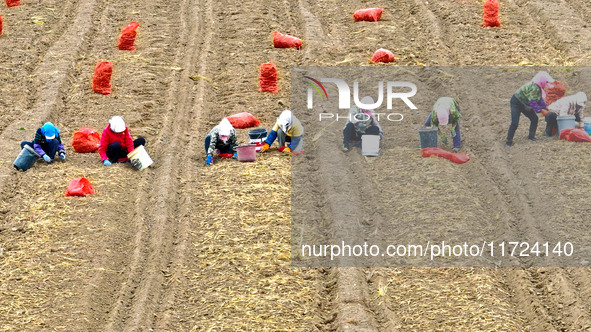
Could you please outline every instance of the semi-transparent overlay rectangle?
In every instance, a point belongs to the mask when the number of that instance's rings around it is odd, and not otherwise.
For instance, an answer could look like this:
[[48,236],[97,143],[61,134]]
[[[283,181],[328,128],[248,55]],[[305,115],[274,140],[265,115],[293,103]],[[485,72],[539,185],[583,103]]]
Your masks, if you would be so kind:
[[[591,165],[591,144],[571,142],[544,135],[546,125],[545,116],[537,114],[536,142],[528,140],[531,119],[521,113],[512,148],[504,146],[511,121],[510,98],[540,71],[545,71],[566,87],[565,96],[591,91],[591,67],[414,67],[376,66],[372,67],[298,67],[291,70],[291,105],[293,114],[304,126],[304,154],[292,157],[291,236],[292,266],[397,266],[401,267],[454,266],[588,266],[591,260]],[[459,165],[443,158],[421,156],[419,129],[423,126],[436,101],[440,97],[454,97],[460,105],[461,153],[466,153],[471,160]],[[377,157],[363,156],[360,147],[353,146],[349,152],[343,152],[343,133],[350,107],[365,96],[370,96],[380,105],[375,109],[383,134]],[[451,152],[453,138],[449,128],[442,128],[438,135],[438,147]],[[441,143],[444,135],[448,144]]]

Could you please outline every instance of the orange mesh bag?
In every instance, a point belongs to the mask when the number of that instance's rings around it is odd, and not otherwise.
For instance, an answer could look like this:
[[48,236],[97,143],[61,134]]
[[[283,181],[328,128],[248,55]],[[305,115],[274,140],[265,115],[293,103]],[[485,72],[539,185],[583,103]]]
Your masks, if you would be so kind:
[[362,21],[370,21],[374,22],[379,20],[381,17],[383,10],[382,8],[368,8],[366,9],[360,9],[354,12],[353,16],[355,21],[355,22]]
[[501,24],[499,20],[499,4],[498,0],[488,0],[484,3],[483,20],[483,27],[501,27]]
[[6,3],[7,7],[19,6],[20,4],[20,0],[6,0]]
[[275,48],[295,48],[299,49],[302,47],[302,43],[301,39],[298,38],[290,35],[279,33],[278,31],[274,31],[273,34],[274,34],[273,39],[273,44]]
[[433,156],[442,157],[452,161],[456,163],[464,163],[470,160],[469,156],[464,153],[453,153],[439,148],[430,147],[422,149],[422,156],[425,157]]
[[564,139],[568,141],[577,142],[591,142],[591,136],[583,129],[571,128],[567,128],[569,129],[565,129],[561,130],[559,139]]
[[277,68],[273,62],[267,62],[269,63],[264,63],[260,65],[259,86],[260,84],[259,92],[268,92],[277,93],[278,91],[277,79],[278,75]]
[[373,55],[371,59],[372,63],[385,63],[394,62],[395,58],[393,53],[387,49],[379,48]]
[[106,62],[98,61],[95,69],[92,83],[94,92],[100,93],[104,95],[108,95],[112,92],[111,88],[111,84],[110,82],[113,68],[111,62]]
[[255,117],[251,114],[247,112],[241,112],[243,113],[239,113],[226,117],[232,126],[237,129],[242,129],[247,128],[254,127],[260,124],[260,121]]
[[85,196],[96,193],[95,192],[88,179],[82,177],[78,178],[72,180],[69,185],[66,191],[65,196]]
[[122,31],[119,39],[118,46],[119,50],[134,50],[136,49],[134,45],[135,40],[136,36],[136,31],[139,26],[139,23],[133,21],[127,25]]
[[100,143],[100,134],[92,129],[87,127],[82,127],[81,129],[73,134],[72,145],[75,151],[79,153],[91,153],[97,151]]
[[554,82],[550,84],[554,87],[548,87],[547,85],[545,89],[546,95],[545,101],[547,105],[550,105],[556,101],[564,96],[566,92],[566,87],[564,83],[560,82]]

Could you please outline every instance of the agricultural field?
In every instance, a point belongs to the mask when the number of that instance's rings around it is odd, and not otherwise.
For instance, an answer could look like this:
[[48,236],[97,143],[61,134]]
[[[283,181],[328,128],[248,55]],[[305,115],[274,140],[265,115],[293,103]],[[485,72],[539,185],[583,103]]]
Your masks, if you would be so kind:
[[[591,3],[581,0],[501,0],[501,28],[482,28],[482,0],[295,0],[263,1],[195,0],[166,1],[148,0],[22,0],[19,7],[0,6],[3,27],[0,49],[0,331],[479,331],[483,330],[572,331],[591,330],[591,269],[586,267],[552,268],[303,268],[291,266],[291,158],[298,158],[317,185],[315,194],[328,194],[332,175],[317,171],[330,162],[350,165],[350,172],[338,176],[371,196],[374,189],[407,203],[408,208],[393,212],[409,216],[410,222],[449,220],[507,224],[507,234],[545,234],[553,231],[538,221],[549,220],[585,232],[590,214],[586,195],[591,184],[591,168],[587,162],[591,146],[543,137],[544,120],[538,125],[538,145],[525,139],[529,120],[522,117],[512,149],[504,148],[505,136],[510,123],[509,98],[517,86],[485,86],[473,77],[473,89],[507,92],[505,104],[482,105],[466,102],[462,109],[464,148],[472,160],[463,165],[420,156],[417,131],[431,105],[425,104],[398,126],[385,128],[382,154],[371,163],[377,168],[391,168],[393,187],[378,183],[366,184],[355,182],[366,160],[358,154],[338,153],[331,162],[314,153],[290,157],[273,149],[250,164],[227,159],[206,167],[202,139],[225,116],[246,111],[261,119],[261,127],[270,128],[279,114],[290,106],[290,68],[298,66],[388,66],[369,63],[374,50],[382,47],[394,51],[396,66],[562,66],[551,74],[570,83],[569,93],[588,87],[589,76],[572,77],[567,67],[591,65]],[[146,148],[156,164],[140,173],[126,165],[103,166],[97,154],[76,154],[70,145],[72,134],[85,125],[101,132],[112,115],[123,115],[132,135],[146,137]],[[40,161],[28,172],[16,172],[12,166],[22,140],[31,140],[37,128],[47,120],[59,126],[69,159],[48,165]],[[92,92],[91,79],[97,60],[113,63],[113,94],[106,96]],[[259,65],[271,60],[279,68],[279,93],[258,93]],[[135,51],[118,51],[116,43],[122,28],[132,21],[140,22]],[[85,198],[63,197],[70,180],[82,176],[89,179],[97,193]],[[303,49],[274,49],[271,43],[274,29],[303,39]],[[353,22],[352,12],[365,7],[385,8],[379,22]],[[310,209],[328,219],[340,212],[335,207],[309,201]],[[447,209],[437,214],[430,213],[428,197],[441,197]],[[238,131],[241,142],[248,140],[247,130]],[[338,137],[342,128],[335,126],[331,136]],[[315,133],[307,133],[307,145]]]

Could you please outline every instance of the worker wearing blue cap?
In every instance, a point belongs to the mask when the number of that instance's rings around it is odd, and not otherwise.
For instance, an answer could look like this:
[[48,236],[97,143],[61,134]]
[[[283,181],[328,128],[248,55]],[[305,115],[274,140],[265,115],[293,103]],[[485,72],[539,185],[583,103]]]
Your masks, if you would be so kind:
[[25,141],[21,142],[21,150],[26,145],[28,145],[34,149],[47,163],[51,163],[54,159],[57,153],[62,161],[66,159],[66,152],[61,140],[59,133],[59,129],[50,122],[46,122],[44,125],[37,129],[33,142]]

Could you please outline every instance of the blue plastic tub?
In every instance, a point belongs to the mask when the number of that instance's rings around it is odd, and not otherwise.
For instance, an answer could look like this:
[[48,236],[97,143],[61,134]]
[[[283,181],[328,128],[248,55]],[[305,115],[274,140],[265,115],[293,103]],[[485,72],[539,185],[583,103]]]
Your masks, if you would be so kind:
[[13,164],[14,167],[18,170],[26,171],[34,165],[36,161],[41,157],[37,152],[35,152],[33,148],[26,144],[17,157]]

